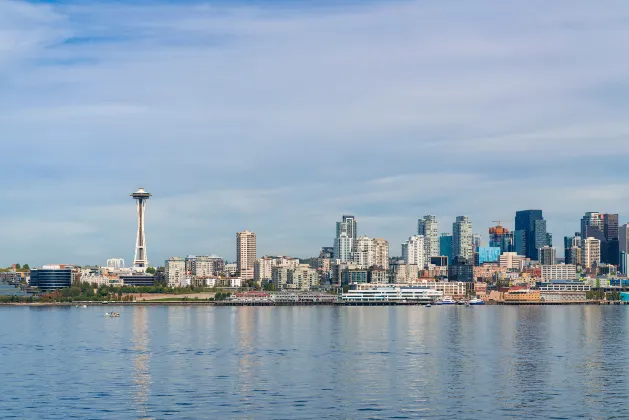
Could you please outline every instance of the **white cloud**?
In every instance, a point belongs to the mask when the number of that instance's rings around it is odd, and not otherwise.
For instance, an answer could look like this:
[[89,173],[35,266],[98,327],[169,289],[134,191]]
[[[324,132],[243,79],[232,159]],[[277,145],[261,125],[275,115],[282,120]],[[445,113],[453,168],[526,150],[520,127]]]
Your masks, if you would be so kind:
[[[7,158],[2,193],[17,205],[1,210],[1,222],[28,233],[11,245],[0,246],[6,264],[30,254],[87,262],[131,252],[134,239],[133,203],[125,194],[140,184],[155,193],[149,207],[149,253],[157,261],[173,254],[216,252],[233,258],[234,231],[246,228],[257,230],[261,253],[315,254],[319,246],[331,244],[335,220],[344,212],[355,212],[365,233],[398,242],[413,233],[418,215],[438,213],[445,231],[457,214],[470,214],[478,232],[485,232],[492,219],[512,218],[516,209],[538,207],[546,210],[557,245],[561,236],[577,230],[581,211],[596,209],[627,214],[625,187],[628,124],[625,117],[629,103],[616,100],[615,86],[627,85],[628,5],[622,2],[526,2],[451,4],[447,2],[376,2],[319,8],[228,5],[85,3],[47,5],[0,1],[0,136]],[[64,244],[51,252],[55,240]]]

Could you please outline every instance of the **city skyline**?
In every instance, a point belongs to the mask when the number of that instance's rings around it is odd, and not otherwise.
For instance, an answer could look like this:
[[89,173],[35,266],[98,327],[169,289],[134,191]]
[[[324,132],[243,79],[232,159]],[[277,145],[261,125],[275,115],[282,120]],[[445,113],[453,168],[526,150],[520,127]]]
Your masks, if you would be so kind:
[[[628,62],[622,54],[629,4],[612,2],[613,7],[565,1],[545,3],[481,1],[457,5],[456,14],[448,4],[413,1],[326,2],[317,6],[300,2],[170,2],[156,0],[149,9],[124,1],[112,3],[63,1],[25,2],[0,1],[2,94],[0,134],[6,152],[4,202],[0,215],[5,239],[0,247],[2,265],[18,262],[39,265],[54,262],[89,264],[120,256],[130,263],[136,220],[124,193],[142,185],[154,194],[146,221],[150,260],[153,265],[175,255],[216,253],[234,261],[234,233],[248,228],[258,234],[258,249],[265,254],[317,255],[320,246],[330,246],[339,214],[356,214],[360,234],[388,239],[393,251],[417,231],[417,218],[435,213],[442,231],[459,215],[467,215],[485,239],[493,220],[503,220],[511,231],[514,211],[529,208],[542,209],[560,256],[563,236],[574,235],[585,212],[617,213],[629,216],[626,158]],[[595,173],[582,170],[594,164]]]

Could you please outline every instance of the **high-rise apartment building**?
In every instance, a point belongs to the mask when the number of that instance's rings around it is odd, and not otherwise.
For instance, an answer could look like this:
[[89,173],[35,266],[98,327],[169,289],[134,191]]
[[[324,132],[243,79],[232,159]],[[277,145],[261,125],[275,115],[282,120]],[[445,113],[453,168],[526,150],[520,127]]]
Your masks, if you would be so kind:
[[254,276],[256,256],[256,234],[247,230],[237,233],[237,270],[242,280],[253,280],[255,276]]
[[573,264],[555,264],[551,265],[542,265],[542,281],[565,280],[573,280],[577,278],[576,271],[576,266]]
[[564,262],[567,264],[581,265],[581,258],[576,260],[572,259],[574,253],[572,249],[574,247],[581,248],[582,244],[580,233],[576,231],[575,236],[568,236],[564,237]]
[[547,246],[543,246],[545,247],[540,248],[538,252],[539,254],[539,260],[542,265],[552,265],[556,264],[556,249],[553,247]]
[[583,260],[583,266],[588,269],[590,269],[596,264],[600,264],[601,260],[601,241],[597,239],[592,237],[587,237],[583,242],[583,250],[582,254]]
[[427,215],[418,220],[418,235],[422,235],[424,238],[425,255],[428,260],[431,257],[440,255],[439,232],[439,226],[435,215]]
[[566,261],[567,264],[582,265],[583,259],[582,254],[583,256],[583,251],[581,246],[573,246],[569,249],[569,253],[568,258]]
[[185,260],[179,257],[172,257],[165,261],[165,278],[169,287],[180,287],[185,277],[186,273],[186,265]]
[[402,244],[402,258],[406,264],[411,265],[417,265],[421,269],[425,268],[426,263],[425,248],[424,243],[425,239],[424,239],[423,235],[415,235],[411,236],[407,242]]
[[515,242],[516,252],[524,252],[525,257],[535,260],[539,259],[538,250],[545,246],[552,246],[552,237],[547,232],[546,222],[543,218],[542,210],[523,210],[516,212],[515,223],[516,238]]
[[[629,255],[629,223],[626,223],[619,227],[619,256],[625,256]],[[627,268],[626,262],[621,258],[619,262],[619,266],[623,266],[622,268],[626,271],[620,271],[624,274],[627,274]]]
[[376,254],[375,249],[374,239],[366,236],[361,236],[356,239],[355,251],[354,251],[352,256],[353,262],[358,265],[359,268],[364,269],[368,268],[375,265]]
[[473,261],[474,254],[473,239],[472,224],[467,216],[458,216],[453,224],[452,246],[453,248],[453,257],[463,257]]
[[352,254],[355,248],[355,242],[357,238],[357,230],[356,217],[349,215],[342,215],[342,221],[336,223],[336,234],[334,244],[334,259],[339,260],[342,262],[348,262],[352,260]]
[[387,240],[380,238],[373,239],[374,245],[375,258],[374,265],[380,268],[387,270],[389,269],[389,244]]

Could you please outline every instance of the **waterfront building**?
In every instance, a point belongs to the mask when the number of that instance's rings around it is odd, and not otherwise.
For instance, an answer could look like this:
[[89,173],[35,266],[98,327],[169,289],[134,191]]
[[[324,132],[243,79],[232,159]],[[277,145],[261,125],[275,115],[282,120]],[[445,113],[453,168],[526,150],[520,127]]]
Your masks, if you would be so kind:
[[334,259],[342,260],[340,262],[347,262],[351,260],[351,255],[354,250],[356,238],[357,238],[357,228],[356,217],[349,215],[342,215],[342,221],[336,223],[336,233],[334,245]]
[[375,258],[374,265],[375,265],[388,271],[389,267],[389,245],[388,241],[382,238],[377,238],[373,240],[374,242],[374,246]]
[[524,267],[525,262],[527,257],[519,255],[515,252],[505,252],[500,256],[499,263],[501,267],[505,267],[509,270],[514,270],[521,271]]
[[196,277],[210,277],[215,275],[214,268],[214,263],[210,256],[197,256],[192,272],[192,275]]
[[538,252],[539,258],[540,263],[543,265],[551,265],[556,264],[556,249],[553,247],[547,246],[543,246],[545,247],[540,248]]
[[582,254],[583,258],[583,266],[587,269],[592,269],[593,267],[601,262],[600,255],[601,247],[601,241],[592,237],[587,237],[583,242],[583,250]]
[[165,274],[166,280],[168,287],[181,287],[186,276],[186,265],[185,260],[179,257],[172,257],[165,261]]
[[[389,284],[388,287],[395,288],[416,287],[435,290],[442,292],[444,296],[449,296],[457,299],[462,298],[469,294],[473,283],[460,282],[436,281],[432,279],[416,279],[409,283],[397,283]],[[380,285],[370,283],[366,284],[355,284],[351,285],[351,290],[368,290],[380,287]]]
[[254,268],[256,257],[256,234],[247,230],[237,233],[237,267],[238,275],[244,280],[254,280]]
[[369,303],[387,302],[428,303],[443,297],[443,292],[422,287],[404,286],[395,286],[391,285],[361,290],[351,290],[342,294],[341,298],[344,302]]
[[501,247],[479,247],[477,252],[478,258],[478,264],[476,265],[481,265],[485,263],[495,263],[499,262],[499,260],[501,253]]
[[309,291],[319,286],[319,277],[317,271],[309,266],[308,264],[301,264],[296,267],[293,267],[289,272],[288,284],[289,288],[304,291]]
[[453,250],[453,262],[455,257],[461,257],[472,260],[474,252],[473,241],[472,224],[467,216],[458,216],[453,224],[452,244]]
[[148,266],[149,263],[147,254],[145,232],[145,214],[146,202],[152,196],[142,188],[140,188],[130,196],[136,201],[138,224],[136,239],[136,244],[134,256],[134,269],[139,272],[144,272]]
[[353,262],[357,264],[361,268],[365,269],[375,265],[376,253],[374,239],[370,238],[366,236],[361,236],[356,239],[355,250],[352,256]]
[[407,242],[402,244],[402,258],[406,264],[415,265],[421,268],[425,267],[427,260],[426,262],[425,248],[424,244],[425,238],[421,235],[412,235]]
[[40,268],[31,269],[30,274],[30,286],[35,287],[42,291],[48,291],[70,287],[75,279],[76,273],[73,266],[69,265],[45,265]]
[[515,231],[519,232],[516,236],[516,250],[520,255],[524,255],[531,260],[539,260],[538,250],[545,246],[552,246],[552,239],[551,235],[547,233],[546,222],[543,218],[542,210],[524,210],[516,212],[515,223]]
[[568,264],[562,263],[564,264],[542,265],[542,272],[541,277],[543,281],[562,280],[571,280],[577,278],[576,265],[572,264]]
[[289,270],[290,272],[291,268],[287,266],[273,266],[272,269],[272,283],[276,291],[277,290],[281,290],[286,289],[286,285],[288,284]]
[[427,215],[418,220],[418,235],[424,236],[424,253],[427,260],[434,256],[440,256],[440,247],[439,226],[435,215]]
[[472,283],[474,281],[473,272],[473,268],[472,260],[468,258],[455,256],[453,263],[449,266],[448,277],[450,281],[455,281],[468,282]]
[[507,302],[539,302],[541,299],[541,295],[539,290],[532,290],[527,288],[523,288],[515,287],[516,288],[511,288],[503,294],[503,300]]
[[453,239],[452,234],[446,233],[442,233],[440,237],[440,255],[447,257],[448,262],[451,262],[453,257],[453,245],[452,243]]

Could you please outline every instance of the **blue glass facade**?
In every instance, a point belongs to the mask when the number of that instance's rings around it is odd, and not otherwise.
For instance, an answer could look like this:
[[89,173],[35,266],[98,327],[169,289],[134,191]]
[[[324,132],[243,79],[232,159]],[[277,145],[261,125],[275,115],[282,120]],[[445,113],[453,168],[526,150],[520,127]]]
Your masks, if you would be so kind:
[[155,276],[149,275],[133,275],[129,276],[120,276],[122,281],[125,286],[153,286],[155,283]]
[[40,269],[32,269],[30,273],[30,285],[38,288],[43,291],[59,289],[70,287],[72,283],[73,275],[71,268],[61,268],[57,269],[53,268],[50,269],[46,268]]
[[448,257],[448,263],[451,263],[453,258],[453,250],[452,235],[444,234],[440,237],[440,255]]
[[492,263],[499,262],[501,251],[501,247],[478,247],[478,260],[479,264],[488,263]]

